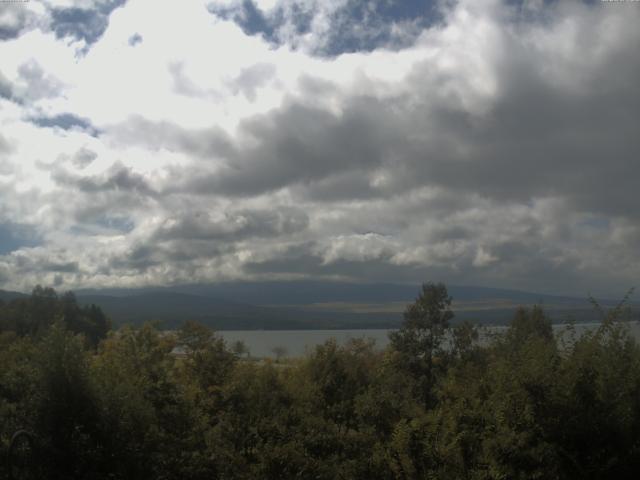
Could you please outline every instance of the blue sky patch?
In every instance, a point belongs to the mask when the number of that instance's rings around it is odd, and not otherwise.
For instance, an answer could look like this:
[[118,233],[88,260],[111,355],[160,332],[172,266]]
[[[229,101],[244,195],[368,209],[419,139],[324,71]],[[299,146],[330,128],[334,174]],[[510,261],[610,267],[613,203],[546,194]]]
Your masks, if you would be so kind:
[[128,39],[128,43],[130,46],[134,46],[142,42],[143,38],[139,33],[135,33]]
[[128,233],[134,229],[135,225],[133,221],[129,218],[124,216],[117,216],[105,215],[97,219],[95,223],[100,226],[106,228],[122,232],[123,233]]
[[117,8],[125,4],[127,0],[106,0],[108,1],[99,2],[94,9],[88,9],[75,7],[67,8],[54,8],[51,12],[51,27],[58,38],[63,38],[69,36],[74,37],[79,40],[83,40],[89,45],[95,43],[102,35],[108,26],[110,14]]
[[[423,29],[442,20],[435,0],[415,0],[409,1],[389,0],[376,2],[349,1],[344,7],[333,12],[331,22],[332,27],[321,51],[314,53],[329,56],[360,51],[371,51],[379,47],[401,48],[412,42]],[[289,20],[299,35],[304,35],[311,30],[314,12],[306,10],[296,3],[290,4],[288,13],[281,6],[275,8],[266,15],[256,5],[253,0],[244,0],[241,4],[231,7],[210,6],[208,11],[224,19],[237,23],[247,35],[262,35],[266,40],[280,45],[282,41],[278,36],[278,30]],[[393,31],[394,24],[402,24],[407,30],[400,35],[396,35]]]
[[71,226],[69,230],[72,233],[76,235],[93,235],[100,234],[100,230],[96,230],[96,226],[100,229],[107,229],[123,233],[130,233],[135,227],[135,223],[131,218],[121,215],[113,215],[105,214],[89,219],[84,219],[84,223]]
[[35,231],[31,226],[9,222],[4,223],[0,223],[0,255],[4,255],[10,253],[23,247],[33,247],[39,245],[40,242]]
[[89,120],[70,113],[65,113],[49,117],[40,117],[32,118],[31,121],[35,124],[42,127],[56,128],[57,127],[66,130],[77,128],[83,130],[92,136],[96,136],[100,133],[98,129],[92,125]]

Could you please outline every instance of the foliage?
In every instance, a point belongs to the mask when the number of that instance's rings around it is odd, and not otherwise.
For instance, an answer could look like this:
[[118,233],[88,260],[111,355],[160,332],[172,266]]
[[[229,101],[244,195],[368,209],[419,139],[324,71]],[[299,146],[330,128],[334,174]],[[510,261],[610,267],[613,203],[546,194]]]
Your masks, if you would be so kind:
[[404,323],[399,330],[390,334],[391,347],[400,354],[398,367],[407,370],[416,380],[417,393],[427,407],[433,402],[432,389],[442,365],[439,361],[444,356],[443,341],[451,319],[455,316],[450,309],[452,298],[448,295],[446,287],[442,284],[425,283],[422,287],[421,293],[413,304],[408,305],[404,313]]
[[343,346],[329,340],[303,358],[288,358],[285,362],[247,358],[245,345],[227,346],[221,337],[202,325],[189,321],[177,332],[161,332],[152,324],[93,334],[87,319],[102,316],[77,305],[71,293],[59,296],[49,289],[37,289],[29,299],[1,305],[0,368],[0,455],[5,456],[12,433],[24,427],[37,438],[31,478],[118,479],[291,479],[295,478],[440,479],[580,479],[635,478],[640,468],[640,348],[621,319],[624,305],[604,313],[599,327],[582,335],[554,335],[550,320],[541,307],[518,309],[509,328],[492,340],[481,342],[476,327],[465,323],[449,328],[451,300],[443,284],[425,284],[416,302],[407,308],[403,328],[391,336],[391,345],[383,351],[367,340],[354,340]]
[[22,337],[43,335],[56,321],[64,322],[65,327],[72,332],[83,335],[90,344],[95,348],[101,339],[105,338],[110,328],[110,321],[98,306],[94,305],[79,306],[73,292],[66,292],[60,296],[51,288],[45,288],[38,286],[33,289],[31,297],[15,299],[5,304],[0,303],[0,332],[11,331]]

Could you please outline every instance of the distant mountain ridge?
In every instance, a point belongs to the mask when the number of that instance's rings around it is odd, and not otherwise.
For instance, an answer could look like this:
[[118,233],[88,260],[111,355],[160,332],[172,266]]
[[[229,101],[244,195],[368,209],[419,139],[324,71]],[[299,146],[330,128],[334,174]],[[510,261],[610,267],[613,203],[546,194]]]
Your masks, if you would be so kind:
[[[98,304],[116,324],[138,324],[148,321],[158,321],[163,328],[175,328],[186,320],[194,320],[218,329],[307,329],[360,328],[396,328],[401,324],[404,307],[415,300],[420,291],[420,285],[386,284],[359,284],[335,282],[305,281],[301,282],[252,282],[125,289],[76,290],[76,295],[80,304]],[[453,285],[447,288],[453,299],[452,308],[456,314],[455,321],[468,320],[483,324],[505,324],[519,305],[542,304],[556,321],[563,321],[572,316],[579,321],[595,321],[597,317],[587,298],[552,295],[497,288]],[[0,291],[0,298],[6,301],[26,295],[21,293]],[[618,302],[598,299],[604,307],[610,307]]]
[[[386,283],[362,284],[338,282],[300,281],[300,282],[288,281],[284,282],[245,282],[196,285],[184,285],[168,287],[149,287],[138,289],[121,289],[77,290],[78,295],[101,294],[116,296],[128,296],[146,293],[171,292],[223,299],[230,301],[255,305],[307,305],[316,303],[339,302],[362,303],[412,302],[420,292],[420,285],[410,285]],[[584,303],[588,302],[586,294],[584,298],[545,294],[500,288],[452,285],[447,287],[454,301],[474,301],[498,299],[529,303]],[[597,299],[609,305],[615,301],[604,299]]]
[[[395,328],[401,324],[403,307],[415,300],[420,290],[420,285],[386,284],[360,284],[336,282],[303,281],[299,282],[246,282],[135,289],[115,289],[99,291],[78,291],[79,301],[99,304],[117,321],[138,321],[154,319],[174,325],[185,319],[197,320],[219,329],[296,329],[347,328]],[[520,305],[542,304],[558,321],[565,321],[571,316],[583,321],[598,320],[587,298],[544,294],[497,288],[453,285],[447,288],[454,300],[453,307],[457,320],[469,320],[485,324],[504,324],[512,317],[515,309]],[[613,301],[599,299],[602,305],[609,307],[617,303]],[[377,305],[392,305],[385,311],[371,307]]]
[[0,300],[7,302],[18,298],[23,298],[28,296],[27,294],[19,292],[11,291],[0,290]]

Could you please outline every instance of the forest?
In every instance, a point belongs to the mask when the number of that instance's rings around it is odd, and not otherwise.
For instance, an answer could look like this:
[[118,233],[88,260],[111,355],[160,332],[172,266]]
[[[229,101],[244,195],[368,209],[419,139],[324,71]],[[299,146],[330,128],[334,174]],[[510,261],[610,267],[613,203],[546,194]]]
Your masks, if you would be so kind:
[[98,306],[80,306],[72,293],[58,295],[53,289],[37,287],[30,297],[0,303],[0,478],[113,479],[635,479],[640,468],[640,348],[627,329],[624,302],[607,312],[593,302],[602,319],[597,328],[578,336],[569,324],[561,337],[553,333],[550,318],[541,307],[518,309],[506,330],[481,343],[475,325],[455,321],[446,285],[427,282],[405,311],[402,327],[390,335],[390,345],[384,350],[365,340],[354,340],[344,346],[330,340],[303,357],[283,360],[249,358],[241,348],[232,348],[208,327],[188,321],[176,332],[164,332],[155,324],[114,329]]

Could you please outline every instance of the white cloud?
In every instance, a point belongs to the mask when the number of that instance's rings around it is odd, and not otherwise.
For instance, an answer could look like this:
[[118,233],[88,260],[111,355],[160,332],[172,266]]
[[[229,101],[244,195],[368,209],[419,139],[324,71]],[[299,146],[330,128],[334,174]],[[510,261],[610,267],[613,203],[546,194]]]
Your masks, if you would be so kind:
[[481,246],[477,251],[476,255],[472,263],[476,267],[480,268],[488,266],[498,261],[497,257],[492,255]]
[[[368,267],[384,280],[421,280],[430,273],[451,280],[538,289],[623,286],[637,277],[638,216],[629,199],[636,178],[638,145],[629,133],[638,122],[637,49],[640,45],[637,9],[570,3],[544,7],[528,2],[524,15],[498,1],[461,1],[446,9],[444,22],[425,29],[412,46],[324,57],[314,55],[328,43],[333,19],[345,1],[295,3],[312,16],[308,34],[299,35],[290,17],[276,32],[285,43],[277,47],[258,35],[248,37],[239,26],[207,12],[207,2],[131,1],[110,13],[107,29],[91,47],[71,36],[57,38],[48,24],[49,7],[92,7],[95,2],[48,2],[32,10],[34,28],[0,43],[1,73],[11,87],[12,98],[0,97],[0,223],[21,221],[37,228],[41,245],[26,245],[0,258],[0,277],[8,287],[27,288],[38,282],[62,281],[64,286],[135,285],[283,275],[325,275],[367,280]],[[280,7],[291,17],[294,4],[270,1],[257,4],[266,16]],[[61,118],[90,122],[90,128],[54,127]],[[158,234],[170,225],[181,230],[182,242]],[[193,212],[210,221],[200,230],[193,228]],[[597,190],[598,181],[614,182],[615,190]],[[129,41],[134,34],[143,39],[133,47]]]

